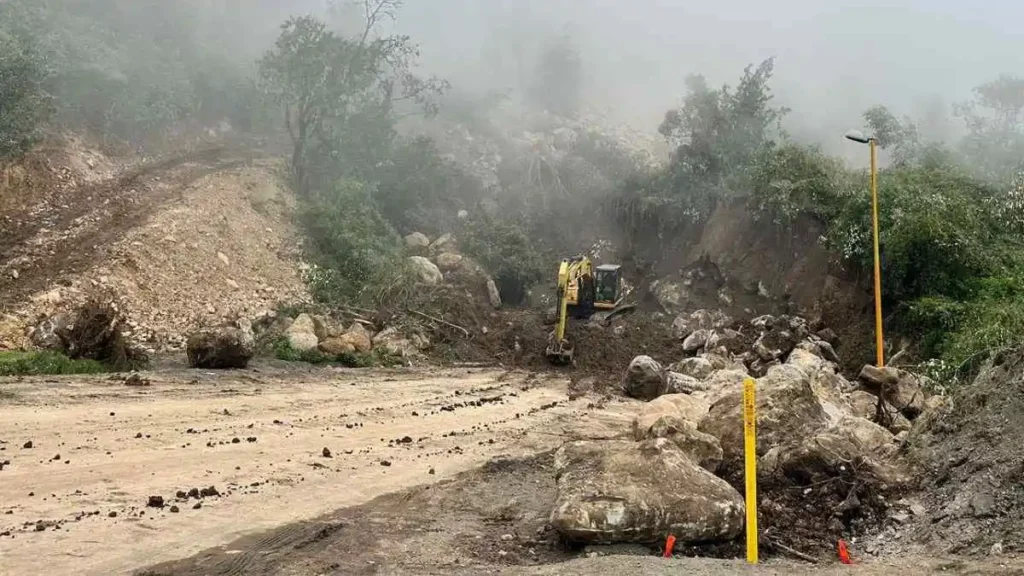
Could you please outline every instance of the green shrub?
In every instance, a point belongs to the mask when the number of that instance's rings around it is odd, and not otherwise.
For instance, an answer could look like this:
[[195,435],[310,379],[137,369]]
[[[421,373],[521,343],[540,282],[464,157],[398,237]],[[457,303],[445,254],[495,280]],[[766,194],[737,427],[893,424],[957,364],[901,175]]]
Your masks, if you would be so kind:
[[[882,171],[878,176],[880,237],[885,298],[891,302],[908,301],[926,295],[944,295],[955,298],[968,297],[973,279],[998,273],[1014,241],[1003,233],[986,201],[993,194],[991,190],[953,166],[915,166]],[[871,237],[871,201],[867,186],[868,176],[863,174],[864,187],[846,197],[839,196],[835,213],[829,218],[828,245],[844,256],[867,269],[872,265],[873,257]]]
[[46,351],[40,352],[0,352],[0,376],[93,374],[109,372],[110,368],[100,362],[93,360],[73,360],[62,354]]
[[368,185],[346,180],[338,182],[333,189],[315,193],[303,200],[300,209],[300,220],[308,237],[311,254],[318,266],[308,277],[312,291],[318,300],[328,303],[358,300],[368,287],[373,287],[402,269],[401,241],[394,229],[381,215],[373,202]]

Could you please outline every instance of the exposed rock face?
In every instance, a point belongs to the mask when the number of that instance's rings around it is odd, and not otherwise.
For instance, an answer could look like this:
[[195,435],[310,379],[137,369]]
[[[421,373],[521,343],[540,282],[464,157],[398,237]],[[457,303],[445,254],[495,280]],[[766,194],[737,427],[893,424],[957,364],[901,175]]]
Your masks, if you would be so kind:
[[494,279],[488,278],[486,285],[489,302],[493,308],[498,309],[502,306],[502,301],[500,293]]
[[190,335],[186,345],[186,352],[190,366],[194,368],[215,369],[230,369],[245,368],[255,353],[255,346],[251,328],[247,330],[244,323],[241,327],[228,326],[197,331]]
[[551,525],[568,540],[579,542],[606,543],[627,542],[650,543],[663,541],[666,534],[673,534],[682,544],[734,539],[739,535],[745,522],[743,498],[727,483],[696,464],[673,442],[663,437],[638,443],[627,441],[586,441],[567,443],[556,453],[555,462],[558,486],[558,496],[551,517]]
[[627,396],[644,400],[652,400],[665,392],[667,377],[666,372],[662,366],[651,357],[642,355],[634,358],[627,369],[623,383],[623,387]]
[[409,265],[412,271],[416,276],[419,281],[431,286],[439,284],[443,282],[443,275],[438,267],[432,262],[426,258],[421,256],[413,256],[408,258]]
[[316,329],[315,324],[310,315],[303,313],[298,316],[291,324],[285,332],[285,336],[293,349],[298,351],[303,352],[317,348],[319,340],[316,334]]

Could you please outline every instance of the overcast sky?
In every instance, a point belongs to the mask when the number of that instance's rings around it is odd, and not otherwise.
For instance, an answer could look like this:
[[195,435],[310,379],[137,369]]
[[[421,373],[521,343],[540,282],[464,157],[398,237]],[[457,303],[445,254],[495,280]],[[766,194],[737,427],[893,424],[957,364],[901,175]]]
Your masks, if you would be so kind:
[[594,104],[615,111],[620,118],[645,129],[654,129],[665,110],[679,101],[687,74],[702,73],[714,84],[734,83],[746,64],[776,56],[776,77],[773,86],[780,102],[794,109],[787,123],[793,134],[831,146],[831,135],[859,122],[860,112],[876,103],[886,104],[898,113],[917,116],[938,115],[953,102],[968,99],[972,87],[1004,73],[1024,74],[1024,3],[1010,0],[898,0],[882,1],[786,0],[408,0],[397,25],[422,45],[424,65],[461,85],[477,89],[515,84],[513,54],[569,29],[582,46]]

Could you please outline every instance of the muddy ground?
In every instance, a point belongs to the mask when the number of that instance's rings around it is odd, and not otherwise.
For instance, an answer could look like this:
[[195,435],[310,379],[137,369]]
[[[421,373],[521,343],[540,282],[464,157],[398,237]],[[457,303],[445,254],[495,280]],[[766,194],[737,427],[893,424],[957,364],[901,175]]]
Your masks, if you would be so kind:
[[[107,376],[0,379],[0,544],[0,573],[29,574],[45,572],[63,574],[121,574],[228,543],[241,536],[308,519],[418,485],[435,483],[484,464],[496,456],[523,457],[553,449],[567,437],[606,435],[626,429],[635,406],[625,401],[603,404],[590,397],[568,398],[567,380],[523,373],[474,369],[377,371],[302,368],[268,363],[242,371],[215,373],[168,368],[145,374],[151,385],[133,388]],[[205,490],[206,496],[188,496],[192,489]]]

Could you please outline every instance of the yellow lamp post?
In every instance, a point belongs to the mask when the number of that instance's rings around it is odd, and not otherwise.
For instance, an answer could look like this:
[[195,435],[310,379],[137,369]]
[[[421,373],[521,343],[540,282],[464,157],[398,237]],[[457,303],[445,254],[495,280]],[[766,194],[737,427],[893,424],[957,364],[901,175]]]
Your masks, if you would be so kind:
[[876,329],[876,365],[880,368],[884,366],[883,332],[880,258],[879,239],[878,195],[877,190],[877,162],[876,158],[877,138],[869,137],[858,131],[849,131],[845,136],[848,140],[869,145],[870,153],[870,177],[872,200],[874,267],[874,282]]

